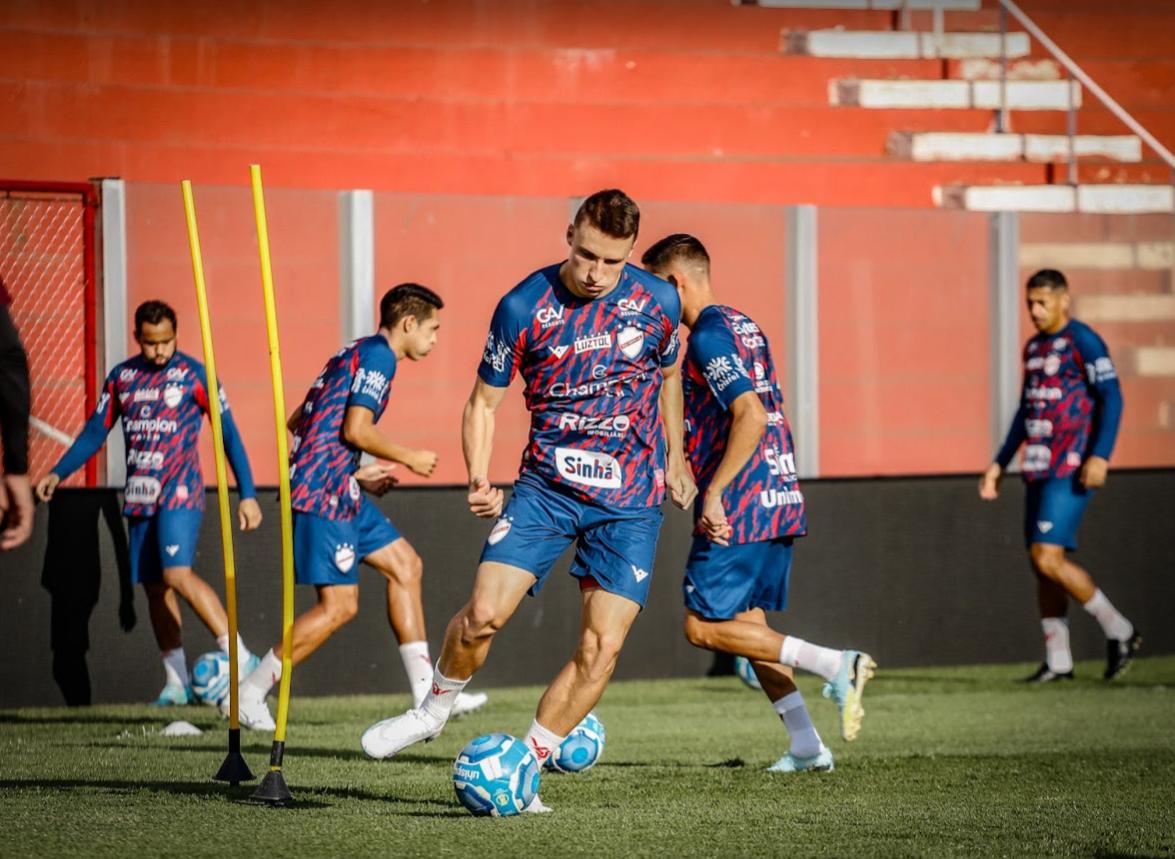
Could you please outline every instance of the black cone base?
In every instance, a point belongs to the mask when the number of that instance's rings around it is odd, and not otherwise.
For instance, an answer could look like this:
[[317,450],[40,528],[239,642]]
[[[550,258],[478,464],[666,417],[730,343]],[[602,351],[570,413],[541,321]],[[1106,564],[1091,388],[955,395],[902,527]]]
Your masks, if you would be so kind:
[[287,786],[280,770],[270,770],[264,777],[261,783],[252,795],[252,799],[272,805],[290,805],[293,801],[293,797]]
[[234,788],[243,782],[253,781],[255,778],[243,757],[239,752],[229,751],[214,779],[218,781],[229,782]]

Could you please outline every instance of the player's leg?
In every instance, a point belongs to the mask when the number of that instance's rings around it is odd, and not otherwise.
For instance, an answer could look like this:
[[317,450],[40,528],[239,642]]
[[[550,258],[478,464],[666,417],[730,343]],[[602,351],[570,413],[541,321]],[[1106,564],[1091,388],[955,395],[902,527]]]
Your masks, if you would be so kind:
[[190,680],[180,632],[181,617],[175,594],[163,581],[158,549],[156,516],[148,517],[129,517],[128,522],[128,539],[130,574],[131,582],[143,584],[148,602],[148,614],[159,650],[165,673],[164,687],[153,703],[157,706],[166,706],[191,703]]

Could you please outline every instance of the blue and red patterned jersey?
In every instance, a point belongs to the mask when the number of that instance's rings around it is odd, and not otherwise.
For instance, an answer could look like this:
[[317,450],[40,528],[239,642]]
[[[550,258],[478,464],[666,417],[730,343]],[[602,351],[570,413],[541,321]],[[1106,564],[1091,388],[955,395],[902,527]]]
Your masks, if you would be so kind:
[[290,460],[291,502],[293,509],[333,520],[350,521],[360,511],[361,489],[352,476],[358,466],[361,452],[344,441],[342,434],[346,410],[354,405],[373,411],[373,422],[378,421],[386,409],[397,364],[395,355],[384,335],[377,334],[357,341],[342,349],[329,360],[309,390],[301,406],[301,415],[294,429]]
[[1077,320],[1072,320],[1056,334],[1039,333],[1028,340],[1023,351],[1024,373],[1020,405],[1004,444],[995,460],[1006,468],[1022,442],[1026,444],[1021,464],[1025,481],[1067,477],[1079,470],[1086,458],[1093,456],[1109,459],[1115,443],[1123,407],[1122,395],[1115,367],[1105,343],[1093,329]]
[[[51,471],[64,479],[98,451],[116,420],[122,417],[127,463],[124,514],[128,516],[151,516],[161,509],[204,509],[204,486],[197,449],[203,416],[210,410],[205,366],[178,350],[163,368],[148,362],[140,355],[119,364],[108,374],[96,407],[76,441]],[[256,496],[247,456],[222,387],[220,393],[224,447],[243,499]]]
[[723,505],[732,528],[731,545],[807,534],[806,513],[795,465],[793,441],[769,346],[760,328],[750,318],[727,306],[710,304],[699,315],[689,337],[683,371],[684,410],[686,419],[685,448],[700,494],[695,505],[695,534],[704,533],[697,523],[702,511],[702,499],[724,455],[732,422],[730,406],[741,394],[757,394],[768,416],[768,424],[755,452],[722,494]]
[[675,363],[678,351],[679,297],[669,284],[634,266],[626,265],[614,290],[595,300],[578,298],[560,282],[558,263],[533,273],[502,298],[493,317],[478,376],[494,387],[507,387],[517,371],[525,381],[525,402],[531,414],[530,438],[521,461],[520,475],[534,474],[576,496],[605,506],[629,508],[659,505],[664,497],[665,448],[659,408],[662,369]]

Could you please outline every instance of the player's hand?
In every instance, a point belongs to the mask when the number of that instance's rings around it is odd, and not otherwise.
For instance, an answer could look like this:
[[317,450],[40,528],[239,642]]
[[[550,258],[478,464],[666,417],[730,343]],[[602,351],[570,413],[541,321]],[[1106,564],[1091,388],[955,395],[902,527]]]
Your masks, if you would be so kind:
[[987,469],[981,477],[979,483],[979,497],[984,500],[991,501],[998,499],[999,489],[999,484],[1002,477],[1003,471],[1002,467],[997,463],[992,463]]
[[713,493],[707,492],[703,502],[702,514],[699,520],[707,536],[711,541],[723,546],[728,546],[733,529],[728,521],[722,504],[721,493]]
[[357,469],[353,476],[361,487],[366,491],[378,497],[384,494],[399,482],[393,472],[397,465],[379,462],[372,462]]
[[50,501],[61,478],[56,474],[51,472],[43,477],[37,484],[35,490],[36,497],[41,501],[46,503]]
[[239,529],[244,532],[256,530],[262,522],[262,512],[258,503],[255,498],[241,499],[238,508]]
[[1108,471],[1108,460],[1098,456],[1092,456],[1085,461],[1082,467],[1079,478],[1082,485],[1087,489],[1096,489],[1105,485]]
[[671,457],[667,465],[666,476],[670,498],[673,503],[681,509],[687,510],[693,502],[697,494],[697,489],[692,471],[687,461],[682,457]]
[[434,451],[424,450],[419,450],[414,453],[406,464],[415,473],[421,476],[427,477],[431,476],[437,464],[438,456]]
[[471,512],[479,518],[497,518],[501,513],[505,496],[501,489],[492,486],[485,477],[476,477],[471,481],[467,498]]
[[34,515],[34,503],[31,485],[27,475],[3,474],[0,478],[0,484],[3,488],[0,492],[4,499],[0,504],[3,514],[4,529],[0,534],[0,551],[7,551],[16,548],[26,542],[31,535]]

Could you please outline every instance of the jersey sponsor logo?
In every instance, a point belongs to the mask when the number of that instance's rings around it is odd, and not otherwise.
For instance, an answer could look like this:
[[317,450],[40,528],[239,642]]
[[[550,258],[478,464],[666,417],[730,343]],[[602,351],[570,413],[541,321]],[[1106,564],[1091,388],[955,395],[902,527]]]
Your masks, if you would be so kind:
[[1053,425],[1051,421],[1042,419],[1027,419],[1025,422],[1025,429],[1028,436],[1035,438],[1046,438],[1051,436],[1053,431]]
[[367,369],[360,367],[357,371],[351,387],[351,393],[377,400],[382,400],[387,391],[389,381],[386,375],[379,371]]
[[163,395],[164,403],[169,408],[174,408],[178,406],[182,399],[184,392],[184,387],[177,385],[168,385],[164,388]]
[[746,377],[747,373],[736,353],[729,356],[718,356],[710,360],[703,370],[704,375],[708,382],[719,392],[724,390],[741,376]]
[[352,545],[345,543],[336,546],[334,554],[334,562],[337,569],[341,572],[345,573],[351,570],[355,562],[355,551]]
[[619,379],[604,379],[581,384],[573,384],[565,382],[555,382],[548,388],[547,393],[551,397],[575,399],[593,397],[601,395],[608,396],[621,396],[619,389],[620,383]]
[[135,390],[133,396],[132,402],[136,403],[145,402],[153,402],[159,399],[160,393],[158,388],[150,387]]
[[178,422],[172,419],[156,418],[142,418],[128,421],[126,425],[127,432],[133,434],[158,434],[163,435],[172,434],[178,431]]
[[1097,384],[1117,378],[1116,369],[1110,357],[1105,356],[1097,358],[1094,362],[1086,364],[1086,370],[1088,378],[1091,384]]
[[617,337],[617,344],[624,355],[631,359],[636,359],[640,354],[644,344],[645,334],[642,330],[632,326],[627,326],[621,329]]
[[570,413],[562,413],[559,418],[558,429],[565,431],[581,432],[590,435],[601,435],[619,438],[627,432],[631,425],[631,419],[626,415],[586,416]]
[[783,413],[779,411],[767,412],[767,426],[779,426],[783,425],[785,421]]
[[230,409],[227,397],[223,387],[219,392],[220,409],[222,413],[227,413]]
[[764,451],[764,456],[771,474],[775,476],[791,476],[796,474],[795,460],[792,452],[784,453],[772,446],[768,446]]
[[[744,317],[737,317],[732,326],[735,334],[739,336],[743,345],[749,349],[760,348],[766,346],[766,341],[760,333],[760,330],[756,323]],[[736,321],[740,319],[744,321]]]
[[553,345],[550,347],[550,353],[554,355],[556,359],[561,359],[566,353],[570,347],[565,344],[563,345]]
[[1057,351],[1063,351],[1067,348],[1068,344],[1067,338],[1061,337],[1053,340],[1052,348]]
[[616,459],[606,454],[568,448],[556,448],[556,465],[559,474],[566,479],[576,483],[599,488],[616,489],[622,487],[622,475],[620,465]]
[[543,330],[562,323],[564,316],[565,306],[559,304],[557,307],[547,306],[536,310],[535,317]]
[[158,470],[162,468],[164,463],[164,454],[160,451],[138,450],[130,449],[127,454],[127,465],[134,468],[154,470]]
[[1062,399],[1063,395],[1063,391],[1058,387],[1054,387],[1035,386],[1027,388],[1026,395],[1027,399],[1038,401],[1056,401]]
[[348,478],[348,492],[352,501],[359,501],[361,494],[360,486],[354,476]]
[[122,382],[130,382],[136,377],[138,372],[137,370],[128,368],[120,371],[119,376],[119,380]]
[[188,486],[180,484],[176,490],[176,498],[180,501],[186,501],[189,496]]
[[502,517],[497,520],[490,533],[487,539],[489,545],[495,545],[505,539],[511,529],[512,524],[509,519]]
[[680,343],[679,337],[677,331],[672,332],[664,350],[661,354],[665,356],[676,353],[679,347]]
[[1024,453],[1022,467],[1025,472],[1034,472],[1047,471],[1049,467],[1051,459],[1051,453],[1050,448],[1046,445],[1035,444],[1031,445],[1026,445]]
[[110,393],[104,391],[99,399],[95,409],[96,413],[101,414],[105,412],[110,400]]
[[602,335],[592,335],[576,339],[574,342],[574,351],[577,355],[585,352],[611,348],[612,344],[612,336],[610,332]]
[[634,578],[637,583],[641,583],[649,576],[649,572],[633,564],[630,564]]
[[766,369],[762,363],[755,361],[752,366],[755,393],[768,393],[772,391],[773,387],[772,383],[767,374]]
[[160,496],[162,487],[160,481],[153,477],[135,475],[128,479],[125,491],[125,496],[127,504],[147,505],[154,504]]
[[165,378],[170,381],[176,381],[185,379],[188,371],[186,367],[173,367],[168,369],[165,375]]
[[759,504],[766,509],[771,509],[782,506],[802,504],[804,499],[802,492],[795,490],[778,490],[773,488],[759,492]]
[[620,299],[617,304],[621,316],[625,316],[634,315],[642,313],[648,301],[647,297],[639,300],[631,299]]
[[496,372],[501,373],[505,371],[511,350],[510,344],[503,340],[498,340],[492,332],[489,332],[483,354],[483,363],[490,365]]
[[604,364],[597,364],[593,366],[591,374],[593,379],[598,380],[602,379],[608,374],[608,367]]

